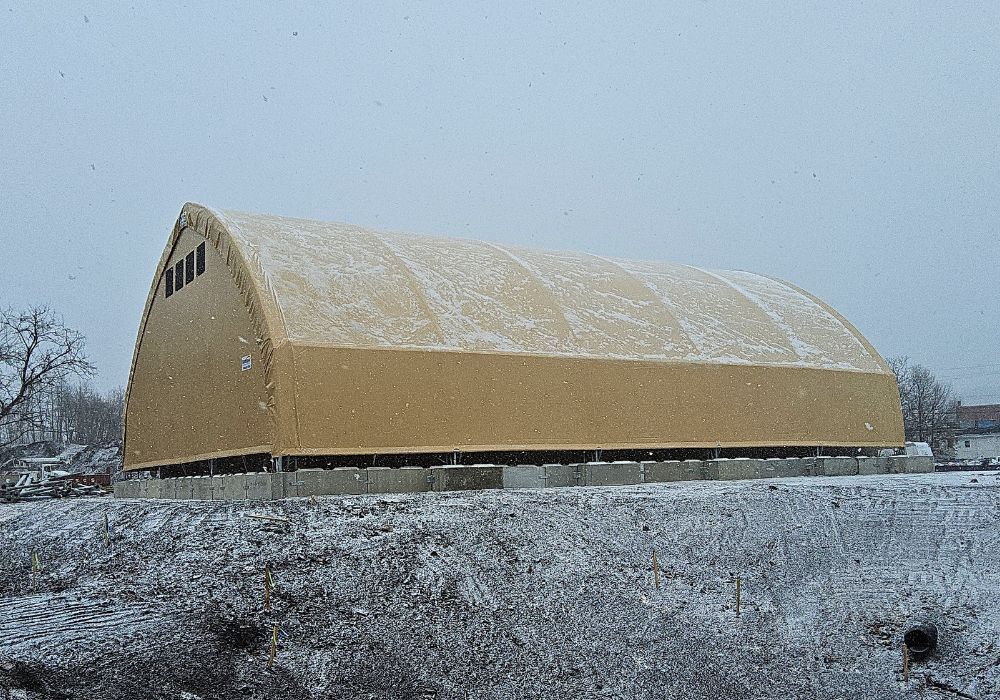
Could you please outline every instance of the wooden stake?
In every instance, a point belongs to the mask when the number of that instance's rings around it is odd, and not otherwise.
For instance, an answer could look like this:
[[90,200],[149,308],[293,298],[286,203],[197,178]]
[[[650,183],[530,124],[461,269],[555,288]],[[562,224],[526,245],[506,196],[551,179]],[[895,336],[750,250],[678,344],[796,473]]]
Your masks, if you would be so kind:
[[735,582],[735,597],[736,609],[735,607],[736,616],[739,618],[741,609],[741,577],[737,576]]
[[278,626],[276,623],[273,628],[270,653],[267,666],[269,670],[273,665],[276,659],[278,636]]
[[652,567],[654,575],[655,588],[659,591],[660,585],[660,575],[656,552],[654,549],[652,552]]
[[909,668],[909,653],[908,648],[904,642],[902,649],[903,663],[903,669],[902,671],[904,683],[908,682]]
[[40,560],[36,552],[33,551],[31,557],[31,567],[32,589],[35,590],[37,586],[37,579],[41,570]]

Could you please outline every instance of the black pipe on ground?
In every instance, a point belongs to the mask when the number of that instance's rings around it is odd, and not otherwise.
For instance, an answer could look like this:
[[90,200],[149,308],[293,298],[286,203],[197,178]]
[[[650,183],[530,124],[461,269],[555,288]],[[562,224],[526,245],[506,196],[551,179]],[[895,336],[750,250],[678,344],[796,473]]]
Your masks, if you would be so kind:
[[924,657],[933,651],[936,647],[938,635],[937,627],[933,623],[925,622],[920,622],[912,625],[905,630],[903,637],[903,641],[907,648],[911,657],[917,659]]

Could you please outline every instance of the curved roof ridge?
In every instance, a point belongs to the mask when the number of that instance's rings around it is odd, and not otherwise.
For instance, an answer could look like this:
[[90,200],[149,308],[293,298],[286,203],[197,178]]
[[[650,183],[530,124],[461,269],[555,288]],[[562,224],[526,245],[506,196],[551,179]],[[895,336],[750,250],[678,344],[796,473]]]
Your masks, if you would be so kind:
[[[270,320],[277,323],[279,333],[275,333],[272,327],[272,335],[276,335],[279,342],[287,342],[288,336],[287,324],[282,306],[277,296],[275,288],[255,246],[250,242],[249,238],[236,221],[227,216],[226,212],[202,205],[189,203],[185,205],[184,212],[189,207],[200,207],[209,212],[229,231],[231,240],[235,240],[232,235],[234,230],[240,234],[237,244],[242,248],[244,262],[253,264],[253,268],[267,293],[272,305],[271,311],[274,315]],[[248,259],[245,249],[249,249],[250,255]]]
[[786,280],[769,275],[758,273],[753,273],[760,277],[766,278],[799,294],[814,303],[836,320],[852,335],[857,343],[866,351],[873,361],[883,369],[886,373],[895,374],[888,363],[860,331],[845,317],[828,304],[799,286]]
[[415,298],[423,311],[427,314],[428,321],[441,344],[447,344],[447,338],[429,302],[418,277],[404,256],[400,254],[399,250],[390,243],[383,232],[366,229],[359,229],[367,234],[380,245],[384,252],[388,253],[397,264],[407,278]]
[[676,328],[687,340],[689,345],[696,350],[701,350],[690,332],[685,328],[674,311],[661,295],[652,288],[647,281],[641,278],[614,259],[587,252],[583,253],[613,266],[620,270],[631,279],[649,292],[654,303],[665,311],[666,315],[673,323]]
[[483,240],[481,243],[507,257],[518,267],[525,271],[535,284],[550,301],[553,309],[557,311],[563,322],[564,338],[569,339],[574,338],[573,328],[566,315],[565,309],[548,287],[540,274],[524,259],[502,246]]
[[814,358],[815,356],[804,352],[801,341],[784,319],[766,302],[753,292],[721,275],[710,270],[690,265],[685,266],[711,277],[730,287],[739,294],[745,298],[752,304],[758,307],[786,337],[790,348],[800,360],[807,361]]

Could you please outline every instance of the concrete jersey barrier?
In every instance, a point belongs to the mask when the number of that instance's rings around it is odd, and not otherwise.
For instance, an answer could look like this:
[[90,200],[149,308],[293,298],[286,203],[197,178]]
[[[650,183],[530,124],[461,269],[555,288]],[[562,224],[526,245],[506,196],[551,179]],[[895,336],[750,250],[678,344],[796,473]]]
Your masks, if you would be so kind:
[[736,480],[799,477],[827,477],[861,475],[928,473],[934,471],[933,458],[922,456],[893,456],[889,457],[828,457],[773,459],[728,459],[644,462],[596,462],[572,464],[518,465],[461,465],[432,467],[307,469],[281,473],[255,473],[157,479],[127,479],[114,483],[115,497],[190,500],[272,500],[307,496],[409,493],[496,489],[547,488],[619,486],[697,480]]

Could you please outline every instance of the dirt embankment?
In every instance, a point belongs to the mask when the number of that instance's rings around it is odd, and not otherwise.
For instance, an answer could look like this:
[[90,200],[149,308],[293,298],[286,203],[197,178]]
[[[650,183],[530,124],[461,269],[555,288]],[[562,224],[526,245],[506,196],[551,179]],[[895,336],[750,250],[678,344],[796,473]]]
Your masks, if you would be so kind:
[[[14,697],[165,698],[751,698],[991,698],[1000,695],[1000,618],[995,599],[1000,586],[1000,482],[994,474],[962,474],[674,484],[656,486],[297,499],[272,503],[78,500],[0,506],[0,683]],[[907,619],[931,619],[940,629],[940,648],[929,659],[913,663],[903,680],[900,635]],[[274,625],[280,636],[272,669],[267,667]],[[273,574],[269,609],[265,609],[265,567]],[[735,577],[741,579],[741,611],[735,611]],[[650,567],[654,548],[659,566],[659,589]],[[289,523],[251,517],[264,513]],[[42,570],[32,575],[33,553]]]

